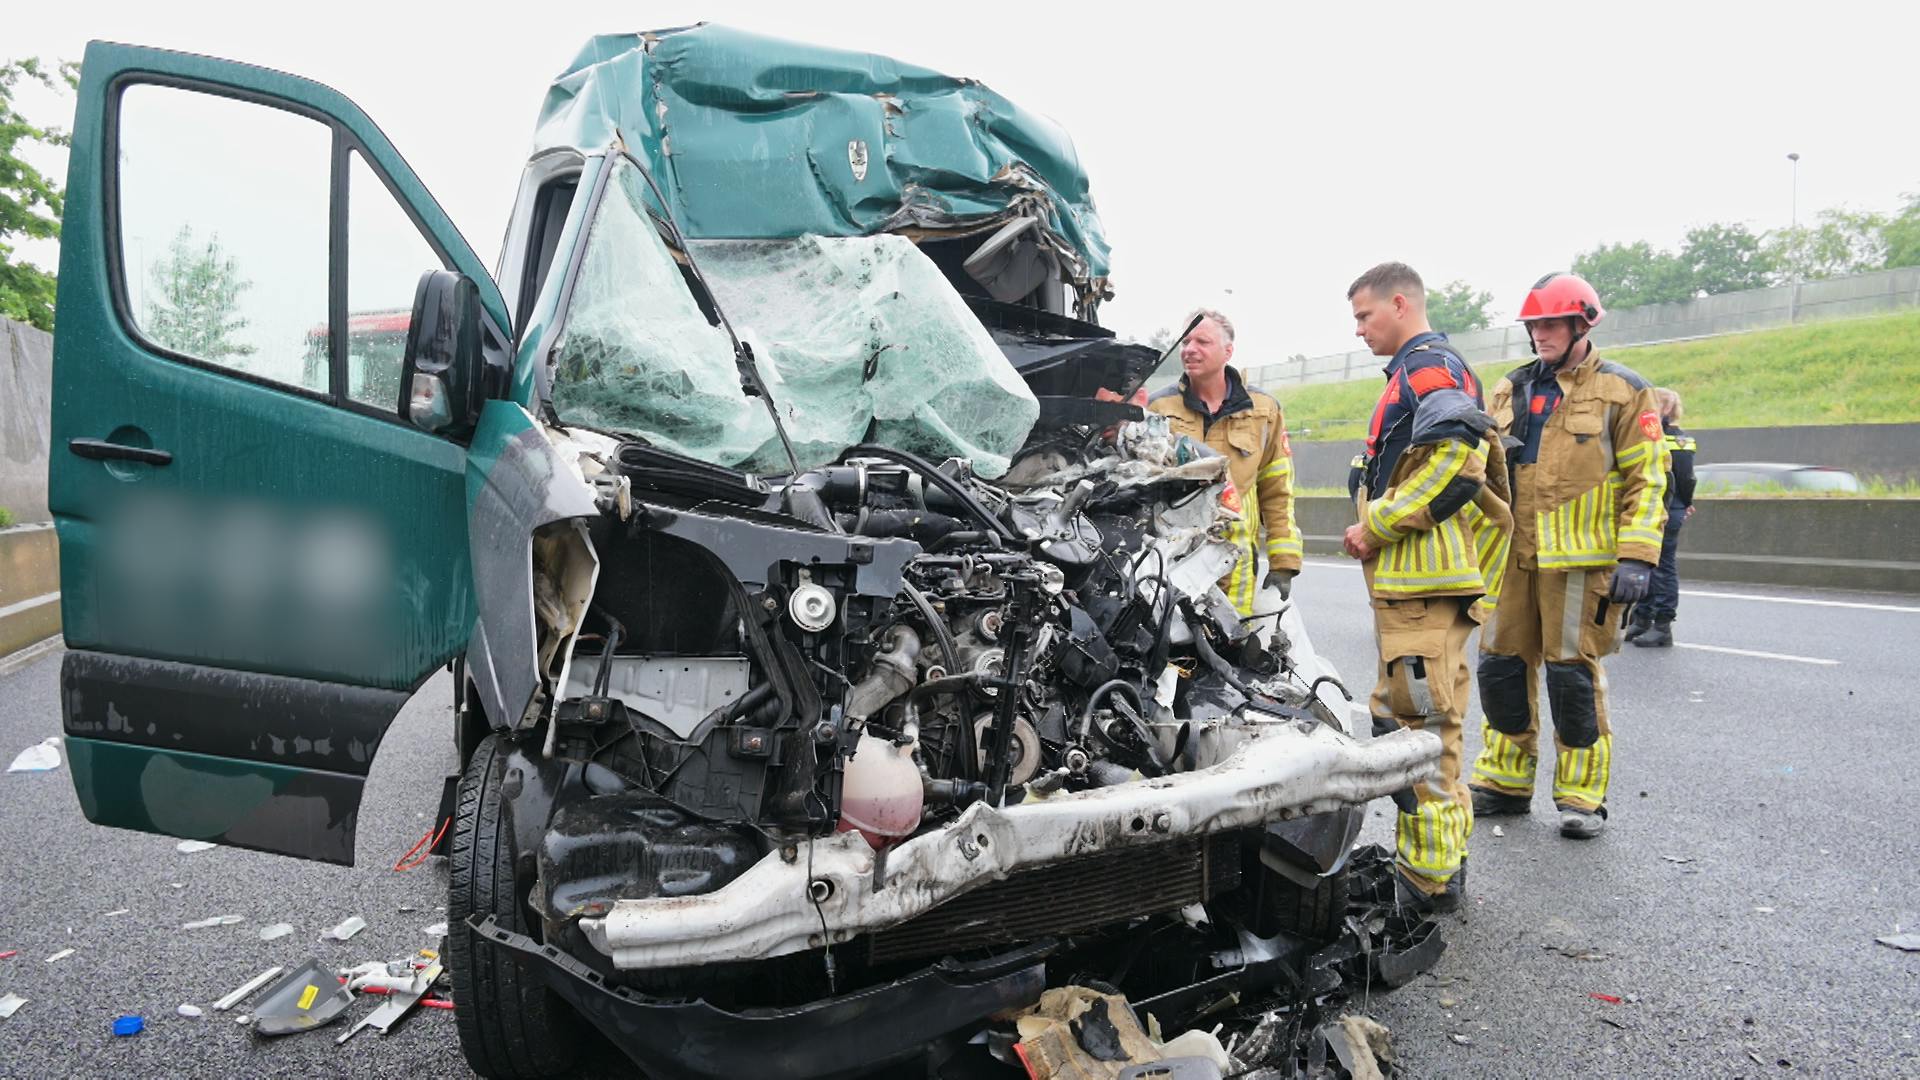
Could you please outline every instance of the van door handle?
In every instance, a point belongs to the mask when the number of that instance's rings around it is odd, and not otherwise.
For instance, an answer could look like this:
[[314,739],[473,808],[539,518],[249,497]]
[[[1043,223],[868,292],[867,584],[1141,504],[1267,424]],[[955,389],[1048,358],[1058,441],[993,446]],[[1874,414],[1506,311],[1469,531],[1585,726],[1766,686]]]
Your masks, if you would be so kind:
[[125,460],[157,466],[165,466],[171,463],[173,456],[170,452],[163,450],[130,446],[94,439],[75,438],[69,441],[69,450],[82,458],[101,461],[116,460]]

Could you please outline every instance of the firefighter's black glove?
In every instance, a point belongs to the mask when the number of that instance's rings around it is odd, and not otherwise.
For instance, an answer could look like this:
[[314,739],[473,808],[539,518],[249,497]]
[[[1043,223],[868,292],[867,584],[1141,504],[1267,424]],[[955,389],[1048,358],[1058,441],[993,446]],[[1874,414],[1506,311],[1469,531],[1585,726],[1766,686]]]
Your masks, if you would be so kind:
[[1614,603],[1621,604],[1638,602],[1646,597],[1650,589],[1653,565],[1637,560],[1626,559],[1619,562],[1612,577],[1609,598]]
[[1290,599],[1291,584],[1297,572],[1290,570],[1278,570],[1270,569],[1264,580],[1264,588],[1276,592],[1280,600],[1284,602]]

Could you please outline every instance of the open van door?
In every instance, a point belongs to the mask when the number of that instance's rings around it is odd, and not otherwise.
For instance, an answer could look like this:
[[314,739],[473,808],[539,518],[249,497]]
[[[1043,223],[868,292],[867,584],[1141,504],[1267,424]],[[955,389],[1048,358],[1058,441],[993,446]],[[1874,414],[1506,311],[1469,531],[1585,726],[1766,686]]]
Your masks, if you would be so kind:
[[[505,304],[479,261],[382,132],[352,102],[325,86],[260,67],[97,41],[86,49],[70,156],[53,373],[50,499],[60,543],[65,658],[61,674],[64,729],[79,802],[92,822],[351,865],[363,781],[389,722],[414,690],[466,646],[475,618],[465,494],[464,411],[449,408],[412,354],[424,335],[504,357],[511,339]],[[468,334],[448,329],[449,297],[465,298]]]

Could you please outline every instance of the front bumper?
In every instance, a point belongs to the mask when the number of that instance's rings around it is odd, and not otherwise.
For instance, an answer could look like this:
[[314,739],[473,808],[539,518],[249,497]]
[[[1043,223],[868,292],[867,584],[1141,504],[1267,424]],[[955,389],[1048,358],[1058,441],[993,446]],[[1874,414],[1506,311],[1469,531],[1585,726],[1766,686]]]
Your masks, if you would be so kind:
[[1326,726],[1279,722],[1209,769],[994,808],[977,803],[945,827],[923,833],[890,850],[878,875],[874,851],[856,833],[843,833],[770,854],[720,890],[700,896],[618,900],[604,916],[583,918],[579,925],[588,940],[621,970],[655,969],[765,958],[846,942],[861,934],[901,924],[975,887],[1018,871],[1090,853],[1257,825],[1364,803],[1434,776],[1442,748],[1438,736],[1408,729],[1361,744]]

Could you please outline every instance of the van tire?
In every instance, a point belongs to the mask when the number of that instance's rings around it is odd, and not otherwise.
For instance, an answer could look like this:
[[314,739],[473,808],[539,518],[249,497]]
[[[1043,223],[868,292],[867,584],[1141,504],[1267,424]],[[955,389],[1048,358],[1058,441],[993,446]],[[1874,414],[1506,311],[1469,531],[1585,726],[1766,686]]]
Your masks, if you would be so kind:
[[525,907],[526,891],[515,878],[514,836],[503,796],[505,757],[502,736],[492,734],[480,742],[460,779],[452,824],[447,951],[459,1042],[469,1065],[479,1076],[509,1080],[560,1076],[570,1070],[580,1046],[581,1020],[537,973],[521,966],[508,951],[478,941],[466,922],[469,915],[492,915],[503,928],[538,939],[542,932]]
[[1344,867],[1330,876],[1319,878],[1314,888],[1306,888],[1276,873],[1269,872],[1266,900],[1269,925],[1306,939],[1327,942],[1335,940],[1342,933],[1349,901],[1350,869]]

